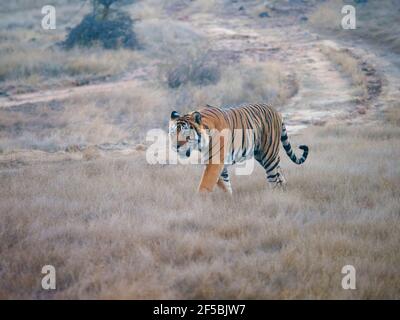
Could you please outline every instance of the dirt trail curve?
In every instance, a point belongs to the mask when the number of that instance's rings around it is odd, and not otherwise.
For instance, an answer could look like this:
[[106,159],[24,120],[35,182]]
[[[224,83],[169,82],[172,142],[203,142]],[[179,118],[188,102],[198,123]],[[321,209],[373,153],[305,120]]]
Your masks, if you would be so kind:
[[76,95],[83,95],[88,94],[93,95],[97,93],[111,91],[117,87],[122,89],[125,88],[133,88],[137,85],[138,79],[143,71],[140,72],[136,72],[128,76],[123,77],[121,80],[110,82],[89,84],[75,87],[69,87],[61,89],[46,90],[27,93],[10,95],[7,95],[0,97],[0,108],[7,108],[19,106],[30,103],[31,104],[41,103],[66,99]]
[[[228,59],[255,57],[261,61],[278,60],[286,66],[298,84],[298,91],[287,104],[281,108],[289,131],[295,133],[310,124],[320,124],[337,119],[346,119],[346,121],[359,121],[362,116],[364,122],[368,117],[369,110],[375,111],[382,107],[387,99],[398,99],[399,70],[396,65],[363,45],[352,46],[348,44],[331,41],[322,41],[319,36],[307,30],[306,26],[292,17],[285,19],[270,18],[261,24],[259,20],[245,19],[237,15],[226,17],[213,17],[207,20],[202,16],[195,16],[188,21],[208,37],[211,46],[216,53],[223,55]],[[66,99],[75,94],[85,94],[90,95],[124,86],[134,89],[143,73],[143,69],[118,81],[57,90],[30,93],[0,98],[0,108],[17,106],[23,104]],[[368,83],[381,87],[369,90],[371,96],[366,100],[360,100],[350,79],[331,61],[321,52],[320,45],[336,48],[346,48],[347,52],[358,59],[365,72],[371,79]],[[31,158],[43,161],[46,157],[45,153],[41,152],[35,156],[31,152],[30,156],[22,151],[11,155],[2,155],[0,160],[17,161],[20,157],[27,161]],[[102,155],[129,154],[136,151],[135,145],[103,149],[93,145]],[[79,155],[66,152],[58,152],[48,156],[48,160],[79,159],[86,158],[82,151]],[[387,74],[389,76],[384,79],[380,77]]]

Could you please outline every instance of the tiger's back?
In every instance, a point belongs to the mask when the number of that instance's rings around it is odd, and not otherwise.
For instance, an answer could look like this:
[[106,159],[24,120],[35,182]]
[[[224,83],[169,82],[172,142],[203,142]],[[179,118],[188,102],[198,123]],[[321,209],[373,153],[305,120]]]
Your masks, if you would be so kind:
[[226,150],[227,162],[233,164],[248,159],[253,156],[261,159],[265,157],[274,158],[278,155],[279,151],[280,138],[282,130],[282,119],[280,114],[271,106],[264,104],[250,104],[234,108],[220,109],[212,106],[208,106],[200,111],[204,119],[211,118],[216,116],[223,117],[223,122],[225,122],[225,128],[230,133],[232,141],[229,145],[229,150]]

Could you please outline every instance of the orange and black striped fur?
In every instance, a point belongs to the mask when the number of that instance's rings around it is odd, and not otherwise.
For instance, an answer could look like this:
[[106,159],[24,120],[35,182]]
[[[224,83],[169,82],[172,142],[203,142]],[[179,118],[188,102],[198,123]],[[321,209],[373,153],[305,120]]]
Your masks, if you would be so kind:
[[[279,154],[279,146],[281,142],[287,154],[294,163],[301,164],[306,160],[308,153],[308,147],[304,145],[298,147],[304,151],[299,159],[293,151],[289,142],[285,126],[279,113],[270,106],[263,104],[256,104],[227,109],[222,109],[208,105],[203,109],[184,115],[179,115],[175,110],[171,114],[169,131],[173,149],[182,157],[189,157],[193,150],[206,151],[208,160],[199,186],[199,191],[212,191],[216,184],[226,191],[232,193],[231,186],[227,169],[227,165],[236,163],[253,157],[262,165],[266,172],[268,182],[275,186],[284,184],[285,180],[279,166],[280,159]],[[224,131],[229,134],[217,134]]]

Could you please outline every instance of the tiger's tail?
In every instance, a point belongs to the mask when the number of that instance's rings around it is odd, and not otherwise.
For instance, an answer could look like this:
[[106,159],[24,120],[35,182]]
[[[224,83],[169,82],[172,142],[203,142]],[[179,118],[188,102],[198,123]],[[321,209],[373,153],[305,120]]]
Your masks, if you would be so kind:
[[304,145],[300,145],[299,148],[303,150],[303,154],[302,154],[301,158],[297,158],[297,157],[293,151],[287,135],[286,128],[284,123],[282,123],[281,141],[288,157],[295,163],[298,164],[302,164],[307,158],[309,150],[308,146]]

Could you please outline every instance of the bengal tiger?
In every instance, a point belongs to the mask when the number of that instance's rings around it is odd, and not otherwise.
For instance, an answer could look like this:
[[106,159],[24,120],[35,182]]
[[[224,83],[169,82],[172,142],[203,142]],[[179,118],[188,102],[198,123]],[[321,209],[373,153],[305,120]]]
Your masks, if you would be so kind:
[[[304,151],[299,159],[292,150],[281,115],[273,108],[265,104],[252,104],[234,108],[222,109],[208,105],[200,110],[181,115],[176,111],[171,112],[169,127],[169,136],[172,149],[177,152],[180,157],[188,158],[194,150],[206,153],[207,163],[198,188],[198,192],[211,192],[217,184],[225,192],[233,193],[227,168],[229,164],[237,163],[253,157],[262,165],[266,172],[268,182],[274,187],[283,186],[286,182],[280,168],[279,146],[281,141],[288,157],[296,164],[301,164],[307,159],[309,148],[305,144],[298,147]],[[221,132],[229,132],[225,135],[217,134]]]

